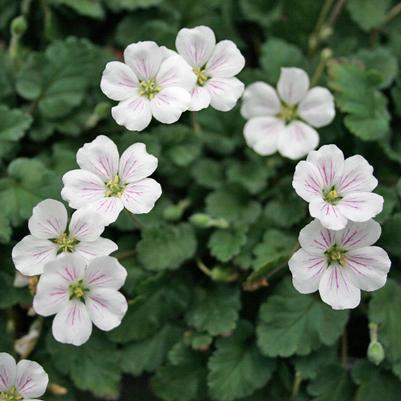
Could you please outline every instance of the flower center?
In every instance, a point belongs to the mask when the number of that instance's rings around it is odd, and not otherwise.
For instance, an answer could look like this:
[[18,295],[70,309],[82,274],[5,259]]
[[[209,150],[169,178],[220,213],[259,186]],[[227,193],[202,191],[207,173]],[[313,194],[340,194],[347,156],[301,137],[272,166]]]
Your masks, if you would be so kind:
[[107,191],[106,189],[105,196],[108,197],[120,197],[123,195],[126,185],[122,183],[120,178],[117,174],[113,179],[107,182],[106,185]]
[[9,389],[9,390],[1,392],[0,393],[0,400],[3,401],[18,401],[23,400],[23,397],[19,394],[14,386]]
[[193,67],[193,72],[194,72],[197,78],[197,82],[196,82],[198,86],[204,86],[204,84],[208,81],[209,77],[206,75],[205,70],[204,68],[199,67],[195,67],[194,69]]
[[335,244],[329,249],[325,252],[325,253],[329,266],[332,264],[338,264],[341,266],[345,266],[346,262],[346,258],[345,257],[346,251],[340,248]]
[[54,243],[58,245],[58,253],[66,252],[70,252],[70,253],[74,251],[76,246],[79,242],[77,239],[69,237],[68,233],[63,233],[57,238],[53,240]]
[[280,112],[277,115],[277,117],[283,120],[287,123],[291,122],[294,120],[298,118],[298,116],[297,105],[287,105],[286,103],[282,103]]
[[341,195],[340,197],[335,187],[334,186],[329,189],[325,191],[323,191],[323,196],[325,201],[331,204],[335,204],[340,200],[342,199]]
[[150,100],[151,100],[159,93],[161,89],[157,84],[155,80],[156,79],[150,79],[148,80],[140,80],[139,83],[139,88],[140,86],[139,92],[139,96],[144,96]]
[[74,299],[78,299],[79,301],[84,302],[86,292],[90,290],[84,286],[83,280],[79,280],[78,282],[73,283],[69,285],[69,298],[70,300]]

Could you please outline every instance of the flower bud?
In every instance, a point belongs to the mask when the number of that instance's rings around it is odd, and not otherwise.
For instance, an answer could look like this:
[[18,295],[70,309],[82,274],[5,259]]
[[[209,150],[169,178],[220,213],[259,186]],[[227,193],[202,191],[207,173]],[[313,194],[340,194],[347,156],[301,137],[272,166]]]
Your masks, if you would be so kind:
[[111,105],[107,102],[99,102],[95,107],[94,113],[101,119],[108,117],[110,113],[111,107]]
[[27,22],[24,16],[21,15],[13,19],[11,23],[11,32],[12,36],[16,36],[21,37],[26,31],[28,27]]
[[193,214],[190,218],[190,222],[197,227],[204,228],[210,227],[209,226],[211,218],[207,214],[201,213],[195,213],[197,214]]
[[385,358],[385,352],[383,347],[381,343],[377,341],[371,341],[368,348],[367,354],[369,361],[376,365],[379,365]]
[[215,267],[211,270],[210,277],[211,277],[213,281],[224,282],[231,282],[235,281],[238,277],[238,273],[235,271],[231,269],[218,266],[219,267]]

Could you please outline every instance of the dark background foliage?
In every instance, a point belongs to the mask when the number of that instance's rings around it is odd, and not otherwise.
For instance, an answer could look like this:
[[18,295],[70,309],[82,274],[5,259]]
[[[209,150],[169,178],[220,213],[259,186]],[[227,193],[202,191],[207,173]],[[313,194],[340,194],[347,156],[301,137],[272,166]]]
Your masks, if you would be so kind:
[[[43,399],[65,401],[94,399],[189,401],[280,401],[285,400],[342,401],[397,401],[401,392],[401,282],[399,270],[401,223],[400,203],[401,185],[400,95],[401,27],[400,5],[391,0],[211,0],[207,1],[165,0],[0,0],[0,278],[0,351],[13,352],[13,342],[26,333],[37,318],[27,314],[33,297],[28,289],[13,288],[14,268],[10,257],[12,246],[28,232],[26,223],[35,204],[46,197],[60,199],[61,175],[76,166],[75,155],[81,145],[104,133],[117,142],[120,151],[136,141],[146,142],[149,151],[160,158],[156,178],[163,186],[163,195],[150,215],[140,216],[137,225],[124,214],[104,234],[118,243],[120,249],[115,254],[130,273],[124,291],[131,305],[121,326],[107,335],[96,331],[89,342],[80,348],[55,343],[49,331],[51,319],[45,319],[40,338],[29,357],[43,364],[53,383],[66,388],[67,395],[54,395],[61,390],[53,385]],[[191,27],[202,24],[212,27],[218,39],[233,39],[246,57],[247,64],[240,77],[246,84],[260,79],[275,85],[281,66],[297,66],[306,69],[315,83],[330,87],[336,98],[337,116],[333,124],[320,130],[321,143],[336,143],[346,155],[361,154],[370,161],[380,182],[377,191],[385,197],[385,207],[378,219],[384,226],[380,243],[389,253],[393,264],[387,286],[372,294],[365,293],[360,306],[352,311],[333,311],[315,295],[300,295],[292,287],[286,262],[297,245],[298,231],[310,220],[305,205],[290,187],[295,163],[279,156],[261,157],[246,147],[242,133],[244,121],[237,108],[227,114],[208,109],[191,117],[187,112],[176,125],[169,126],[153,123],[143,134],[131,133],[116,125],[110,115],[111,104],[98,89],[105,62],[121,58],[125,45],[140,40],[151,40],[173,48],[176,34],[181,27]],[[378,324],[379,341],[384,345],[386,359],[377,367],[365,357],[369,343],[369,322]],[[22,20],[13,20],[22,14],[27,22],[26,32]],[[209,227],[200,227],[199,212]]]

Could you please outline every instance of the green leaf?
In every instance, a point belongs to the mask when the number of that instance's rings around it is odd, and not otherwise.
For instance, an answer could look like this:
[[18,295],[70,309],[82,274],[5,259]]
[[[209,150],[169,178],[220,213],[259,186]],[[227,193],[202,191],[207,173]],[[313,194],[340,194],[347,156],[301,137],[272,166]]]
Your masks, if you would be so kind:
[[11,237],[12,231],[9,220],[4,213],[4,211],[0,211],[0,243],[5,244],[9,242]]
[[8,141],[15,142],[22,138],[27,130],[31,125],[32,121],[32,117],[18,109],[11,109],[4,105],[0,105],[0,144],[4,141]]
[[366,141],[370,141],[382,139],[388,134],[389,130],[390,115],[387,109],[387,100],[385,96],[376,89],[380,81],[376,73],[365,71],[356,65],[350,64],[333,64],[330,69],[330,79],[329,84],[336,93],[335,98],[338,106],[343,112],[347,114],[344,120],[345,125],[353,134]]
[[139,376],[145,372],[152,372],[164,362],[168,352],[174,344],[176,344],[182,334],[182,329],[167,323],[163,328],[158,331],[152,336],[142,341],[131,344],[124,348],[121,364],[122,370],[135,376]]
[[215,351],[209,360],[208,364],[209,372],[207,380],[210,394],[214,400],[223,401],[231,401],[239,398],[248,396],[264,386],[270,379],[275,368],[275,360],[262,356],[253,341],[253,330],[251,325],[247,322],[241,322],[236,331],[231,337],[221,339],[217,342]]
[[220,163],[211,159],[206,158],[202,158],[196,162],[193,166],[192,171],[192,175],[198,185],[211,189],[216,189],[222,186],[224,179],[223,168]]
[[304,295],[297,292],[293,287],[291,282],[287,279],[280,283],[272,296],[268,297],[266,302],[262,304],[259,315],[260,321],[257,328],[258,344],[263,354],[272,357],[280,356],[285,357],[293,355],[306,355],[318,348],[321,344],[328,345],[333,345],[341,335],[349,316],[348,311],[335,311],[313,295]]
[[391,0],[349,0],[346,4],[347,9],[351,17],[363,30],[368,31],[375,27],[377,27],[385,21],[385,17],[387,12],[391,5]]
[[71,345],[66,345],[56,342],[49,333],[47,340],[47,350],[51,354],[54,365],[62,374],[68,374],[74,383],[79,389],[91,391],[95,395],[99,397],[118,397],[119,390],[119,386],[121,379],[120,353],[113,344],[101,335],[93,335],[89,341],[80,347],[76,347]]
[[275,0],[256,0],[252,1],[244,0],[240,0],[240,7],[246,19],[260,23],[263,27],[267,28],[271,25],[275,18],[279,16],[280,7]]
[[281,199],[274,199],[268,202],[265,209],[265,214],[268,219],[273,222],[275,226],[284,228],[288,228],[300,222],[305,216],[306,208],[306,204],[298,197],[292,196],[288,194],[285,198]]
[[104,17],[104,11],[100,0],[50,0],[50,4],[55,5],[63,5],[67,6],[71,8],[79,14],[83,16],[92,17],[92,18],[101,19]]
[[108,7],[114,11],[119,11],[126,10],[131,11],[136,10],[140,8],[147,8],[151,7],[156,6],[162,2],[164,0],[108,0],[107,3],[106,3]]
[[158,227],[153,227],[143,230],[142,238],[137,247],[139,261],[146,269],[155,271],[162,270],[173,270],[179,268],[182,264],[193,256],[196,250],[197,242],[192,226],[188,224],[183,223],[175,226],[169,226],[165,225]]
[[241,305],[240,298],[240,292],[238,288],[233,286],[229,286],[224,284],[216,284],[208,288],[196,287],[193,295],[194,299],[192,304],[186,315],[186,319],[189,325],[194,327],[201,332],[205,331],[214,336],[219,335],[233,331],[237,322]]
[[383,245],[386,250],[392,255],[400,257],[401,255],[401,248],[399,245],[399,240],[401,233],[401,213],[396,213],[391,218],[387,219],[383,225],[382,230],[382,235],[380,239],[380,244]]
[[214,231],[209,239],[208,244],[212,257],[213,256],[217,259],[222,262],[227,262],[239,253],[242,247],[247,241],[247,227],[240,227],[234,230],[228,229],[221,229]]

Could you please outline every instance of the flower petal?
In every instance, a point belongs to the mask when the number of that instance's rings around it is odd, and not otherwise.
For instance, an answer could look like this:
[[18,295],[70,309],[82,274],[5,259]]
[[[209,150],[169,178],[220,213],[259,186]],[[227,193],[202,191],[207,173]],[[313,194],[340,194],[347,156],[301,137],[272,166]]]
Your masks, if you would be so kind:
[[318,146],[319,140],[319,136],[315,129],[300,121],[294,121],[288,125],[278,139],[277,147],[280,154],[291,159],[298,159],[306,155]]
[[92,324],[86,305],[82,302],[78,300],[70,300],[61,311],[57,313],[53,321],[52,330],[54,338],[61,343],[72,344],[76,346],[79,346],[87,342],[92,332]]
[[42,274],[43,270],[45,264],[55,259],[57,254],[58,246],[49,240],[36,238],[31,235],[28,235],[15,245],[12,251],[12,258],[15,266],[18,271],[27,276],[33,276],[38,274]]
[[360,222],[356,223],[348,220],[347,226],[342,230],[336,232],[336,243],[346,250],[350,250],[373,245],[380,238],[381,234],[381,227],[379,223],[373,220],[369,220],[365,222]]
[[278,81],[277,88],[278,93],[281,99],[286,103],[290,105],[294,105],[298,103],[305,97],[309,87],[309,78],[305,71],[301,69],[297,68],[281,68],[281,73]]
[[98,135],[92,142],[84,144],[77,152],[77,162],[81,169],[89,171],[100,177],[105,182],[113,179],[118,172],[119,155],[117,147],[113,141],[106,136],[102,135]]
[[107,288],[97,288],[97,289],[90,291],[86,300],[86,303],[91,320],[98,328],[105,331],[109,331],[120,325],[123,318],[127,311],[128,307],[127,301],[121,293],[113,289]]
[[333,205],[324,201],[323,199],[313,199],[309,204],[309,210],[312,217],[319,219],[322,225],[327,228],[333,230],[341,230],[346,226],[347,222],[347,218],[343,215],[339,209],[338,205]]
[[124,267],[120,264],[116,258],[109,256],[102,256],[104,257],[99,257],[91,261],[88,266],[85,275],[85,282],[90,290],[101,288],[109,288],[117,290],[121,288],[124,284],[127,276],[127,272]]
[[102,233],[103,233],[105,226],[101,215],[95,212],[91,211],[87,209],[79,209],[73,213],[69,226],[69,235],[74,238],[80,241],[93,241],[99,238]]
[[156,201],[158,200],[162,193],[161,185],[153,179],[147,178],[140,181],[130,184],[126,187],[122,198],[121,198],[125,208],[129,210],[132,214],[142,214],[150,212],[153,208]]
[[151,111],[150,102],[146,97],[137,95],[130,98],[121,102],[116,106],[113,107],[111,111],[113,119],[120,125],[126,128],[131,131],[141,131],[147,127],[152,119],[152,115]]
[[322,191],[324,186],[323,181],[320,174],[318,169],[311,163],[306,161],[300,161],[297,165],[295,171],[292,183],[292,185],[298,195],[303,199],[308,202],[312,201],[314,199],[322,199]]
[[369,192],[376,188],[378,181],[373,175],[373,167],[368,163],[366,159],[359,155],[355,155],[346,159],[344,163],[344,167],[341,178],[339,179],[338,186],[338,191],[342,194],[353,192]]
[[169,87],[180,87],[190,92],[196,83],[196,76],[192,69],[186,61],[179,55],[174,55],[164,60],[161,65],[160,69],[156,77],[156,81],[159,87],[163,89]]
[[215,47],[212,55],[206,65],[205,71],[206,75],[210,77],[229,78],[233,77],[239,73],[243,69],[245,65],[245,59],[238,48],[235,43],[229,40],[223,40],[218,43]]
[[278,138],[282,133],[285,128],[284,122],[274,117],[253,117],[244,125],[244,136],[247,143],[255,152],[261,155],[269,155],[275,153],[277,150],[277,142]]
[[301,248],[308,252],[308,253],[312,255],[323,256],[326,250],[335,244],[336,236],[334,232],[322,226],[319,220],[315,219],[301,230],[298,238]]
[[87,260],[93,259],[97,257],[104,256],[108,255],[117,250],[118,248],[117,244],[110,240],[105,238],[99,238],[94,241],[88,242],[81,242],[75,247],[75,252],[83,257]]
[[160,91],[150,103],[151,110],[154,117],[159,121],[166,124],[170,124],[178,121],[182,113],[187,110],[191,102],[191,96],[189,92],[180,87],[169,87]]
[[241,113],[243,117],[247,119],[259,116],[275,116],[281,110],[281,103],[274,88],[266,83],[264,82],[255,82],[247,87],[244,92],[242,99]]
[[33,361],[22,360],[18,362],[17,367],[16,382],[15,386],[18,393],[25,399],[30,398],[34,398],[39,397],[45,393],[49,380],[48,376],[44,370],[41,365]]
[[46,199],[46,200],[39,202],[33,209],[32,215],[28,222],[28,226],[31,233],[34,236],[41,239],[52,239],[56,238],[65,232],[67,226],[68,216],[66,208],[61,202],[51,199]]
[[353,285],[349,280],[347,276],[344,268],[338,265],[331,265],[323,274],[319,286],[319,292],[323,301],[331,306],[335,310],[356,308],[359,305],[361,296],[360,290]]
[[379,289],[385,285],[391,262],[386,252],[382,248],[374,246],[370,246],[352,250],[346,254],[346,268],[349,279],[355,287],[367,291],[373,291]]
[[300,293],[305,294],[312,293],[318,290],[321,277],[327,267],[327,262],[324,255],[311,255],[301,248],[289,259],[288,265],[293,277],[293,285]]
[[237,101],[241,96],[244,90],[244,84],[236,78],[221,78],[215,77],[206,81],[205,87],[208,91],[211,97],[211,106],[215,109],[221,111],[229,111],[236,105]]
[[178,52],[190,65],[192,67],[203,67],[211,56],[215,47],[216,41],[214,33],[209,27],[203,26],[199,26],[191,29],[185,27],[179,31],[177,35],[175,44]]
[[211,97],[209,92],[206,88],[198,86],[195,86],[190,93],[191,93],[191,104],[190,102],[189,110],[194,111],[198,111],[208,107],[210,105]]
[[315,87],[310,89],[300,103],[298,107],[298,113],[302,119],[312,126],[318,128],[325,126],[331,123],[335,116],[335,108],[333,95],[325,88],[321,87]]
[[15,360],[12,356],[7,353],[2,352],[0,355],[0,391],[6,391],[15,384],[16,374],[16,364]]
[[109,98],[113,100],[120,101],[125,100],[138,93],[138,88],[139,82],[133,70],[127,65],[123,63],[115,61],[107,63],[102,75],[100,86],[103,93]]
[[88,208],[102,215],[103,220],[104,224],[108,225],[116,221],[119,215],[124,208],[123,201],[122,203],[122,198],[116,197],[105,197],[88,205]]
[[337,205],[338,210],[349,220],[359,222],[363,222],[368,220],[374,217],[378,214],[383,210],[383,205],[384,201],[383,197],[377,194],[368,192],[361,192],[359,193],[350,193],[345,195]]
[[61,192],[61,195],[64,200],[68,201],[70,207],[76,209],[84,207],[91,203],[95,202],[104,198],[106,190],[105,183],[96,175],[88,171],[75,169],[68,172],[62,178],[64,186]]
[[164,53],[156,43],[152,41],[142,41],[129,45],[124,52],[124,61],[134,72],[139,80],[147,80],[154,79],[160,67]]
[[124,183],[129,183],[138,181],[151,175],[156,169],[158,165],[158,159],[154,156],[148,153],[146,149],[146,145],[142,143],[135,143],[127,148],[121,156],[119,168],[119,176]]
[[337,183],[342,174],[344,167],[344,156],[342,151],[335,145],[324,145],[316,151],[312,151],[308,154],[307,161],[315,165],[319,172],[324,186],[328,188]]

